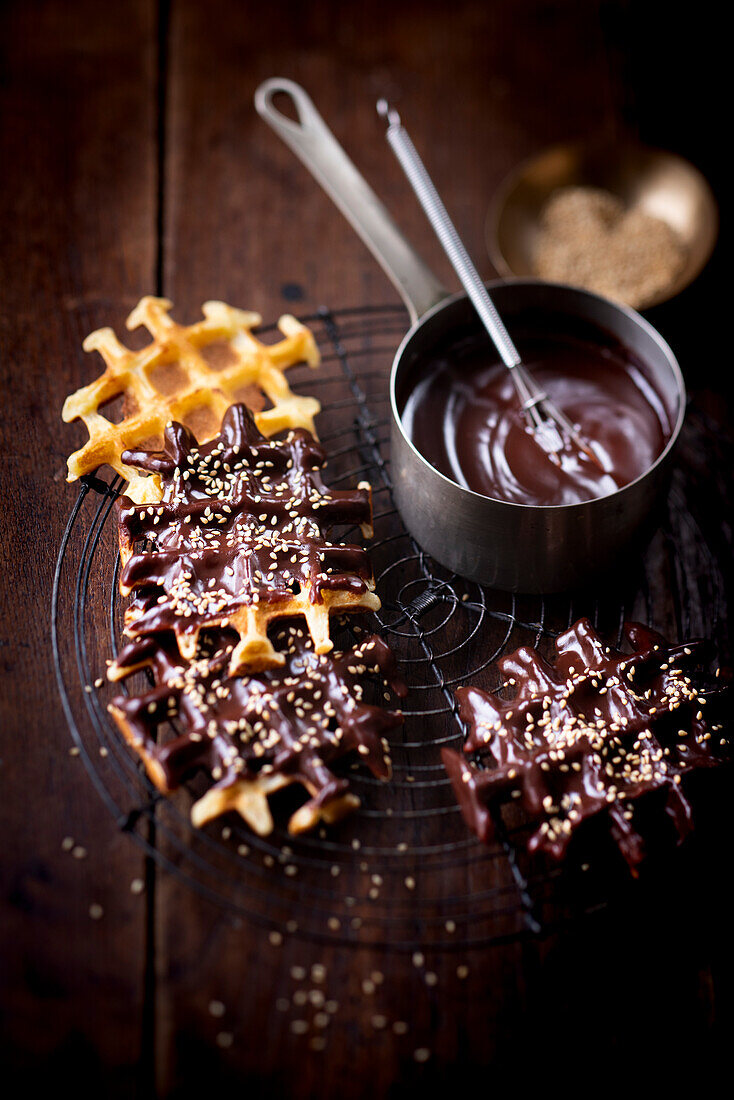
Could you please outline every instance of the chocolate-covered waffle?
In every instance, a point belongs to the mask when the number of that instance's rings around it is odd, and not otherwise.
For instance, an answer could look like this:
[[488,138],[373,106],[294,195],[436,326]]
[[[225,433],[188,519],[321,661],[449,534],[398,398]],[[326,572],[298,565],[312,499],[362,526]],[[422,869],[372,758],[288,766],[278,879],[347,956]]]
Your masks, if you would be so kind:
[[[162,482],[163,502],[140,507],[122,497],[120,509],[120,541],[124,564],[121,579],[122,594],[135,593],[126,615],[126,632],[133,637],[174,630],[182,656],[194,657],[200,630],[214,626],[231,627],[241,638],[231,655],[230,674],[282,663],[283,657],[271,644],[266,631],[273,620],[303,615],[318,654],[330,650],[329,613],[379,608],[368,555],[361,546],[329,541],[328,534],[335,525],[360,525],[365,533],[371,533],[371,498],[367,483],[354,490],[332,491],[325,487],[318,472],[326,460],[323,450],[307,432],[297,429],[280,441],[265,440],[245,405],[234,405],[224,415],[220,435],[208,444],[198,445],[192,433],[178,423],[166,427],[164,452],[125,452],[124,459],[132,467],[156,473]],[[154,548],[132,553],[133,544],[140,540],[154,539]]]
[[400,715],[365,702],[365,682],[376,675],[402,696],[406,691],[397,677],[393,655],[385,643],[374,634],[345,652],[317,655],[305,629],[296,621],[275,627],[274,642],[283,658],[284,666],[239,678],[228,675],[235,640],[221,635],[203,636],[195,660],[182,659],[172,633],[137,640],[125,647],[109,670],[110,679],[122,680],[141,668],[151,669],[155,685],[135,696],[117,695],[109,708],[122,732],[141,757],[154,784],[166,794],[202,770],[214,783],[192,808],[192,821],[198,826],[230,810],[237,811],[257,833],[267,834],[273,827],[267,796],[290,784],[301,784],[311,797],[289,819],[289,830],[295,834],[311,828],[319,821],[334,822],[360,804],[346,781],[329,770],[334,761],[355,750],[376,777],[389,779],[390,763],[385,733],[402,721]]
[[697,641],[671,647],[661,635],[637,623],[624,624],[625,638],[632,652],[627,654],[605,645],[588,620],[583,618],[555,640],[556,656],[551,665],[533,648],[523,647],[498,661],[497,668],[514,696],[509,700],[471,686],[456,691],[461,716],[469,728],[463,751],[475,755],[471,762],[454,750],[444,748],[442,756],[467,823],[485,842],[494,834],[493,815],[506,800],[518,797],[535,827],[528,845],[561,859],[577,829],[588,819],[607,814],[613,838],[631,869],[639,865],[645,853],[644,841],[636,828],[636,805],[645,805],[651,792],[658,792],[681,840],[691,828],[691,809],[682,788],[683,777],[694,769],[715,766],[727,754],[721,726],[708,712],[720,691],[696,687],[704,643]]

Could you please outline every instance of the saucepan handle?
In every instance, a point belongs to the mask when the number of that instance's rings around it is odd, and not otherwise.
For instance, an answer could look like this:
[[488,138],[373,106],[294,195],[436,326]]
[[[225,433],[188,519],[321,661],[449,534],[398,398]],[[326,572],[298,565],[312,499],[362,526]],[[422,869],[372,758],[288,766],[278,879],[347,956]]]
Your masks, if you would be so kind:
[[[429,309],[447,296],[447,292],[408,242],[384,206],[355,167],[324,122],[305,90],[293,81],[283,78],[271,78],[260,84],[255,95],[255,105],[260,115],[295,153],[306,166],[338,207],[371,251],[399,292],[408,309],[413,323]],[[278,94],[288,95],[295,109],[297,122],[277,110],[272,100]]]

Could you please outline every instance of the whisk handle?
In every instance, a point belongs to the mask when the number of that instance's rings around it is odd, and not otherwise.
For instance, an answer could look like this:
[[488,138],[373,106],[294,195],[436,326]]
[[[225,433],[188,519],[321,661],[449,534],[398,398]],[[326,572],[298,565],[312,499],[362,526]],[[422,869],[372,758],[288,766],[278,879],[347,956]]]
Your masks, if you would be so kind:
[[388,119],[387,138],[434,230],[439,238],[456,273],[494,343],[505,365],[511,369],[520,364],[521,360],[518,352],[456,230],[434,185],[408,133],[401,123],[398,115],[381,100],[377,110]]

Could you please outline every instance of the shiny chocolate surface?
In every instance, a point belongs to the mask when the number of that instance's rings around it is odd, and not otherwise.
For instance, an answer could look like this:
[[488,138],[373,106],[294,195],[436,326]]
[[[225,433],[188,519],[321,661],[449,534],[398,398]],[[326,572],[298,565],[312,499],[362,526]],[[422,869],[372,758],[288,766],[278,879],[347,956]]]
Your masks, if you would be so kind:
[[[303,429],[294,430],[283,440],[268,440],[260,434],[246,405],[232,405],[223,418],[221,436],[201,446],[184,426],[173,422],[167,429],[163,452],[125,452],[125,460],[136,468],[160,474],[164,490],[162,503],[139,506],[122,496],[119,512],[121,546],[126,559],[121,578],[123,590],[135,593],[127,614],[128,632],[138,636],[171,629],[192,634],[202,627],[220,624],[242,605],[281,604],[287,610],[292,596],[306,590],[314,603],[327,591],[349,592],[359,596],[367,591],[373,572],[366,552],[360,545],[331,541],[328,534],[334,526],[371,525],[371,503],[369,487],[337,491],[326,488],[319,473],[327,457],[318,443]],[[133,549],[143,540],[155,540],[154,548]]]
[[718,714],[727,692],[718,684],[708,686],[700,667],[706,663],[706,644],[698,640],[670,646],[660,634],[638,623],[624,624],[627,653],[605,644],[588,619],[581,619],[556,639],[554,659],[548,661],[532,647],[523,647],[497,661],[497,668],[504,681],[502,694],[464,686],[456,691],[461,716],[469,728],[463,750],[473,761],[452,749],[443,749],[443,759],[467,823],[484,842],[494,834],[494,815],[508,799],[518,798],[532,823],[529,850],[539,849],[560,860],[574,835],[589,819],[607,816],[613,839],[630,868],[636,868],[647,852],[637,811],[657,792],[680,840],[692,827],[692,811],[681,782],[693,770],[715,766],[729,756],[729,739]]
[[535,310],[514,321],[512,334],[523,360],[547,394],[575,425],[592,446],[597,462],[568,443],[555,464],[533,437],[510,376],[487,337],[473,331],[455,333],[430,356],[414,363],[398,396],[403,427],[416,448],[437,469],[459,485],[491,498],[524,505],[569,505],[607,496],[648,471],[670,439],[677,410],[668,409],[641,362],[610,335],[582,321]]

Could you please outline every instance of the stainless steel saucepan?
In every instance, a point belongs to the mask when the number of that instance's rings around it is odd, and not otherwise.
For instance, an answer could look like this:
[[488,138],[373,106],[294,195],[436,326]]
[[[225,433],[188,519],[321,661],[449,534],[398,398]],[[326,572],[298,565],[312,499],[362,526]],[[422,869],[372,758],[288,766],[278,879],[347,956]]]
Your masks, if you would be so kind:
[[[607,496],[575,505],[537,506],[509,503],[485,497],[459,485],[436,470],[416,449],[403,429],[398,402],[408,377],[414,382],[421,365],[454,334],[481,328],[466,294],[449,295],[404,237],[391,216],[338,144],[305,91],[291,80],[273,78],[260,85],[254,98],[258,112],[306,165],[359,234],[401,294],[410,315],[411,327],[396,352],[390,376],[392,478],[395,502],[409,532],[424,549],[440,563],[466,577],[505,591],[551,593],[582,585],[593,576],[613,567],[651,512],[665,478],[685,414],[686,394],[680,368],[668,344],[637,312],[585,291],[535,280],[494,281],[486,284],[501,315],[512,332],[513,319],[536,309],[588,323],[626,346],[645,366],[668,411],[672,431],[667,446],[650,469],[632,483]],[[298,119],[286,117],[272,102],[277,94],[288,95]]]

